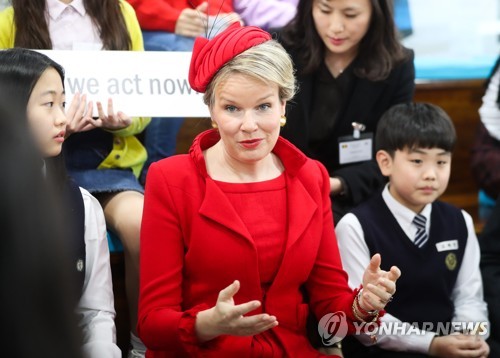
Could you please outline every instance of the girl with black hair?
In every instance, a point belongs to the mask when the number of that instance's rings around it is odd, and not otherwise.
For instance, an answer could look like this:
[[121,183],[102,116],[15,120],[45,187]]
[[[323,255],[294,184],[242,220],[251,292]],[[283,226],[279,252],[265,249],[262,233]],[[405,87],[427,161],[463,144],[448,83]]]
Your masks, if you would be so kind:
[[[86,189],[98,199],[103,208],[108,229],[117,235],[123,245],[125,262],[125,279],[131,331],[131,341],[140,350],[146,349],[134,335],[137,319],[139,252],[139,240],[144,188],[138,180],[147,158],[146,149],[136,136],[143,131],[150,122],[150,118],[130,118],[123,113],[114,111],[112,100],[108,101],[107,108],[97,102],[97,112],[92,110],[92,102],[87,103],[85,95],[77,94],[69,109],[81,114],[68,121],[66,132],[68,138],[63,148],[68,171],[78,185]],[[124,0],[12,0],[12,5],[0,13],[0,48],[20,47],[34,49],[74,50],[83,49],[129,51],[144,51],[140,27],[133,8]]]
[[[72,261],[70,273],[74,275],[79,299],[75,309],[83,334],[82,351],[85,357],[122,357],[116,342],[114,319],[115,315],[109,254],[104,216],[100,204],[87,190],[78,187],[66,174],[61,152],[66,132],[67,118],[73,114],[65,114],[64,72],[61,66],[46,56],[37,52],[19,48],[7,50],[0,51],[0,91],[2,98],[10,107],[14,113],[25,113],[28,128],[39,152],[39,170],[54,189],[58,200],[67,209],[62,213],[64,220],[55,213],[56,217],[52,218],[55,222],[63,221],[67,223],[66,241]],[[66,270],[63,265],[60,270]]]

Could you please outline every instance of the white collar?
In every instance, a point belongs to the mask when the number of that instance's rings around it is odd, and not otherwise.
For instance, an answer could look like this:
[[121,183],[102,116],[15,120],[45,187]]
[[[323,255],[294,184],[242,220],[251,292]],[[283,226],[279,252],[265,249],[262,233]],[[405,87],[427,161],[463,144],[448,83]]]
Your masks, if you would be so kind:
[[[386,185],[382,193],[382,196],[386,204],[399,224],[405,232],[411,232],[410,228],[413,224],[413,220],[416,215],[416,213],[402,204],[393,197],[389,190],[389,184]],[[430,224],[430,219],[432,208],[432,204],[427,204],[422,210],[419,214],[424,216],[426,219],[426,227],[428,231]]]
[[83,2],[83,0],[73,0],[70,4],[66,4],[59,0],[46,0],[47,6],[47,11],[51,19],[56,20],[60,17],[63,12],[67,7],[71,7],[75,9],[81,16],[85,16],[86,12]]

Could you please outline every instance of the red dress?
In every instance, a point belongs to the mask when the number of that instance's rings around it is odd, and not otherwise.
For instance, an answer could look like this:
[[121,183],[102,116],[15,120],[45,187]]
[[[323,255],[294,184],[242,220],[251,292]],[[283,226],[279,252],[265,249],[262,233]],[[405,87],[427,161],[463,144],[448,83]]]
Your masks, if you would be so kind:
[[[284,180],[284,194],[277,187],[276,196],[286,195],[286,203],[282,198],[268,208],[284,207],[273,218],[276,222],[263,229],[255,226],[255,220],[262,220],[262,214],[251,210],[241,211],[245,203],[235,204],[228,196],[225,183],[216,182],[208,176],[203,155],[204,150],[214,145],[220,138],[216,131],[210,130],[199,135],[195,140],[189,154],[174,156],[153,164],[148,175],[141,233],[140,288],[138,333],[148,349],[146,357],[250,357],[254,354],[261,356],[317,357],[321,355],[310,345],[306,335],[306,321],[310,310],[319,318],[326,314],[341,311],[346,313],[350,330],[354,331],[351,307],[354,295],[347,283],[347,276],[342,267],[334,231],[329,194],[329,175],[319,162],[307,158],[290,143],[280,137],[273,151],[281,160],[285,168],[283,175],[276,181]],[[236,304],[259,299],[263,305],[250,314],[266,312],[277,317],[279,325],[259,337],[220,336],[205,344],[197,343],[194,329],[194,319],[198,311],[215,306],[219,291],[231,284],[237,278],[242,285],[234,298]],[[279,235],[286,219],[284,238],[269,243],[270,234]],[[272,248],[270,253],[261,251],[268,245]],[[266,255],[273,263],[262,263]],[[250,231],[245,223],[254,222]],[[302,295],[307,290],[308,302]]]
[[[262,295],[265,296],[273,281],[279,269],[285,248],[287,220],[286,215],[286,183],[284,175],[280,175],[278,178],[262,182],[240,184],[232,183],[216,182],[229,200],[247,228],[252,238],[257,252],[259,273],[262,291]],[[280,346],[270,343],[277,340],[273,336],[273,331],[269,330],[253,337],[251,351],[253,357],[279,357],[285,355]]]

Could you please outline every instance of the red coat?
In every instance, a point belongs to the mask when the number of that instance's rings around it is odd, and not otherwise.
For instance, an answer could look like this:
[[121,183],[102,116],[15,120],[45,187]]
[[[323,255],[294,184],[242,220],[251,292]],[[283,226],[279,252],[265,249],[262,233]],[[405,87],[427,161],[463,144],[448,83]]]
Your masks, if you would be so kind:
[[175,32],[176,23],[182,11],[186,8],[195,8],[205,1],[209,3],[208,11],[209,15],[216,15],[219,13],[227,13],[234,12],[233,4],[233,0],[127,0],[134,8],[142,30]]
[[[267,294],[263,296],[259,279],[257,252],[248,231],[224,194],[207,173],[202,151],[219,141],[218,132],[211,130],[199,135],[195,140],[189,154],[170,157],[152,165],[148,174],[141,234],[140,294],[138,332],[148,349],[147,357],[173,357],[192,356],[215,357],[249,357],[252,337],[221,336],[206,346],[188,344],[179,326],[183,312],[202,304],[211,307],[215,305],[219,291],[238,279],[242,286],[234,298],[236,304],[259,299],[263,304],[255,313],[266,312],[277,317],[279,324],[274,330],[274,335],[291,357],[315,357],[320,355],[309,343],[306,337],[306,320],[310,307],[318,319],[330,312],[345,311],[349,320],[353,320],[351,308],[353,294],[347,283],[347,276],[342,267],[334,231],[329,194],[329,176],[321,164],[306,157],[286,140],[280,138],[273,151],[283,162],[285,169],[289,227],[286,247],[281,266]],[[303,287],[308,291],[309,303],[305,303],[302,291]]]

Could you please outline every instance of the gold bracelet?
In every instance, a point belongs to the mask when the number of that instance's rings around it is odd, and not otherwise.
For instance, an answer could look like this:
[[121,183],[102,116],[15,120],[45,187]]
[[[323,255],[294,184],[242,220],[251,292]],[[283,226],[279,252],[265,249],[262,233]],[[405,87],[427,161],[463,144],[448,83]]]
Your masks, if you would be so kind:
[[355,307],[355,301],[353,301],[352,308],[353,314],[354,316],[357,320],[363,322],[367,322],[362,318],[360,317]]

